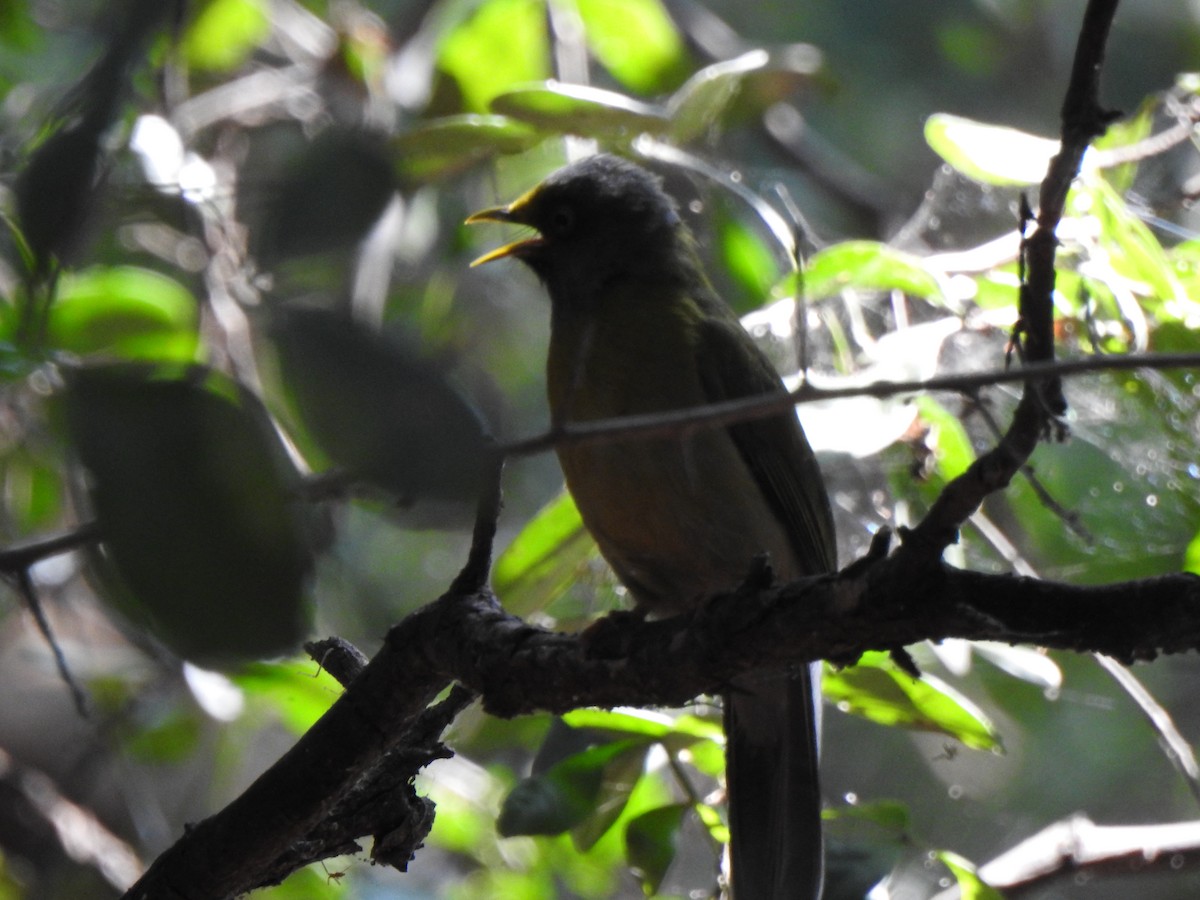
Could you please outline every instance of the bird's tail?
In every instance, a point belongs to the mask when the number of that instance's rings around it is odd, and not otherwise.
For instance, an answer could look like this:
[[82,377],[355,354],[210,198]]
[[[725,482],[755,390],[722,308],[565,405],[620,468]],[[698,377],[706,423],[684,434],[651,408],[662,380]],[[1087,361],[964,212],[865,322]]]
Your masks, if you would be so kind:
[[734,900],[816,900],[820,897],[823,877],[823,846],[821,834],[821,800],[818,777],[818,751],[819,713],[812,669],[806,666],[791,673],[740,679],[725,699],[725,727],[727,739],[727,782],[731,836],[730,854]]

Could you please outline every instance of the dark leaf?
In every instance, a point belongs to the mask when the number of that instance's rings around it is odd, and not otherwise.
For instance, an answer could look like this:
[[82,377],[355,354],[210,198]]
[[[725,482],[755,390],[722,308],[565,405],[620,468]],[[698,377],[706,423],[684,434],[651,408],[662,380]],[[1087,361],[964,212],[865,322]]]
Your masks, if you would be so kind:
[[[433,364],[407,349],[336,314],[316,309],[291,309],[281,316],[274,331],[283,371],[305,425],[325,453],[351,476],[381,488],[404,504],[425,501],[449,505],[452,513],[476,503],[489,455],[484,424],[475,410]],[[436,515],[440,510],[429,505],[428,511]]]
[[97,560],[110,599],[137,623],[144,624],[178,654],[205,664],[223,664],[281,654],[292,650],[307,628],[303,589],[313,561],[293,494],[295,476],[258,400],[213,373],[193,366],[185,379],[148,367],[113,365],[80,369],[70,373],[66,396],[67,421],[73,444],[90,477],[91,495],[103,542]]

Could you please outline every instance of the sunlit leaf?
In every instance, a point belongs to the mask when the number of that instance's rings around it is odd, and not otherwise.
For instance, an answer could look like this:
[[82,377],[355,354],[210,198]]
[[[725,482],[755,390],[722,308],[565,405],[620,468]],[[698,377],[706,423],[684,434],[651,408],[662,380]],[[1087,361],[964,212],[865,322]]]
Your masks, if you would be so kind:
[[1040,137],[1008,127],[983,123],[950,114],[939,113],[931,116],[926,122],[925,137],[929,146],[954,168],[966,176],[985,184],[1016,186],[1037,184],[1045,177],[1049,161],[1059,150],[1059,141]]
[[937,857],[953,874],[959,889],[959,896],[964,900],[1003,900],[1003,896],[1000,892],[986,884],[979,878],[974,865],[964,858],[949,851],[942,850],[937,852]]
[[[1093,146],[1099,151],[1116,149],[1134,145],[1150,136],[1153,129],[1154,118],[1160,104],[1158,98],[1149,98],[1140,105],[1136,113],[1108,124],[1105,132],[1093,141]],[[1131,188],[1138,169],[1137,160],[1103,169],[1103,177],[1119,194],[1123,194]]]
[[644,132],[660,132],[666,125],[665,115],[659,108],[616,92],[588,86],[549,81],[511,89],[495,97],[490,107],[494,111],[548,130],[585,136],[631,139]]
[[648,811],[631,820],[625,830],[626,858],[640,881],[645,895],[650,896],[657,892],[676,854],[679,831],[684,816],[691,807],[687,804],[673,804]]
[[70,371],[65,403],[71,441],[90,477],[91,499],[104,541],[94,559],[111,602],[185,658],[214,667],[291,651],[308,626],[304,590],[312,563],[308,537],[294,493],[296,476],[263,409],[252,395],[214,373],[193,367],[182,372],[114,364]]
[[999,738],[987,716],[972,702],[932,675],[927,674],[916,680],[892,664],[884,653],[873,652],[863,655],[855,665],[839,670],[827,670],[821,681],[824,695],[844,711],[857,714],[883,725],[908,727],[948,734],[974,749],[996,749],[1000,747]]
[[248,699],[267,704],[293,734],[303,734],[325,713],[342,694],[343,688],[330,674],[311,660],[298,659],[278,662],[265,662],[249,664],[231,675],[231,680],[246,692]]
[[750,303],[732,303],[738,312],[744,312],[757,307],[768,299],[771,287],[777,280],[779,265],[773,249],[756,232],[735,216],[722,214],[718,222],[718,240],[722,258],[729,273]]
[[949,481],[965,471],[975,459],[975,452],[968,435],[960,420],[936,400],[928,396],[921,396],[916,401],[921,416],[932,428],[930,443],[934,451],[936,471],[944,481]]
[[809,81],[820,68],[821,60],[819,52],[809,45],[799,44],[771,51],[756,49],[735,58],[709,65],[692,76],[670,99],[667,111],[671,123],[670,132],[673,139],[682,144],[704,135],[727,113],[735,110],[741,114],[751,111],[758,111],[790,95],[800,86]]
[[658,93],[676,86],[683,78],[687,65],[686,49],[678,31],[658,0],[576,0],[576,7],[583,22],[588,44],[602,65],[625,87],[642,94]]
[[509,612],[524,618],[543,609],[573,582],[582,568],[597,553],[594,541],[584,527],[572,497],[564,490],[540,510],[522,529],[497,560],[493,573],[493,587]]
[[195,358],[198,346],[198,304],[190,292],[177,281],[154,271],[130,266],[92,268],[63,277],[47,322],[47,339],[52,347],[81,355],[106,354],[135,359],[186,361]]
[[394,139],[392,145],[398,155],[398,166],[407,177],[420,181],[451,175],[498,155],[515,153],[529,148],[542,139],[543,135],[527,125],[507,117],[495,115],[466,114],[433,120]]
[[941,288],[935,276],[922,266],[919,258],[877,242],[858,240],[835,244],[820,251],[810,258],[803,273],[803,288],[810,301],[836,295],[847,288],[874,290],[900,290],[909,295],[936,300],[942,299]]
[[452,29],[443,39],[437,51],[438,67],[456,81],[467,111],[486,112],[493,97],[517,84],[547,78],[550,73],[550,51],[546,28],[546,8],[541,0],[491,0],[479,5],[475,13]]
[[1101,242],[1107,251],[1107,258],[1115,275],[1138,282],[1139,293],[1145,294],[1144,302],[1150,311],[1165,307],[1179,309],[1172,301],[1178,301],[1183,305],[1195,310],[1195,299],[1189,300],[1164,249],[1153,232],[1129,207],[1110,185],[1100,179],[1092,179],[1087,186],[1090,211],[1101,220]]
[[729,827],[722,818],[720,812],[714,807],[707,804],[697,804],[695,808],[700,820],[716,843],[722,845],[728,844],[730,840]]
[[261,0],[209,0],[184,34],[181,44],[185,60],[194,69],[216,72],[226,72],[241,66],[269,33],[270,25],[266,10]]

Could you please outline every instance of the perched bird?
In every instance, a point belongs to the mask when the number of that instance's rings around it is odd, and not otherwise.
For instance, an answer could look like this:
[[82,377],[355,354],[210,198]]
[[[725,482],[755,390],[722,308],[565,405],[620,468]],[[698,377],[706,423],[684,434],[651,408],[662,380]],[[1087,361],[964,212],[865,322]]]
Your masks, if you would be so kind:
[[[547,376],[552,422],[563,424],[682,409],[784,390],[777,373],[712,287],[701,266],[697,243],[657,178],[630,161],[599,154],[565,167],[507,206],[480,211],[466,220],[506,222],[532,227],[538,233],[483,255],[472,265],[512,256],[530,267],[544,283],[551,301],[551,332]],[[749,574],[754,558],[766,552],[781,579],[823,573],[836,565],[831,511],[817,463],[794,413],[722,427],[693,428],[678,436],[559,446],[558,457],[580,514],[601,552],[640,607],[657,616],[683,612],[710,594],[736,587]],[[822,874],[815,697],[809,666],[800,666],[788,674],[747,675],[730,686],[725,702],[732,881],[735,900],[802,900],[820,895]]]

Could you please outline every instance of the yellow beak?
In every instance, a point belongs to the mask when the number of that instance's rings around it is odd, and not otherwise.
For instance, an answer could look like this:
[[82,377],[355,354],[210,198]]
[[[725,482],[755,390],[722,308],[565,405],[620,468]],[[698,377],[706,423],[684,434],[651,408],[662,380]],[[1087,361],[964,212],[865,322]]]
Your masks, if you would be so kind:
[[[469,225],[485,222],[496,222],[526,225],[524,213],[533,194],[532,190],[507,206],[495,207],[479,211],[469,216],[464,223]],[[471,261],[470,266],[475,267],[499,259],[512,256],[520,256],[523,250],[541,245],[544,241],[539,235],[507,243]]]

